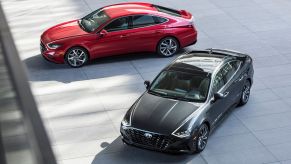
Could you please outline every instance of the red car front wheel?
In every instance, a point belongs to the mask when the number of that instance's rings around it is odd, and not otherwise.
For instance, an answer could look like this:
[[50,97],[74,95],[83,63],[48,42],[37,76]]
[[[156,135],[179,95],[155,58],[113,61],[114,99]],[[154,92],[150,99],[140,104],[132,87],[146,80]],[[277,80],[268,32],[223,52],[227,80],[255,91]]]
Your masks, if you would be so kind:
[[83,65],[87,63],[88,59],[88,52],[83,48],[79,47],[76,47],[69,49],[66,54],[65,56],[65,60],[68,65],[74,68],[82,67]]

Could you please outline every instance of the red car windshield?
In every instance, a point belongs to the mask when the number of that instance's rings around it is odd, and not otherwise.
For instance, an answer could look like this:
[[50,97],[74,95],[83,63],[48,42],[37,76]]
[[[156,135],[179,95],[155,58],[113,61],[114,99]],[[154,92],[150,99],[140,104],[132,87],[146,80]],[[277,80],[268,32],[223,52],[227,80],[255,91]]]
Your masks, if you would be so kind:
[[92,32],[99,28],[100,26],[109,20],[110,20],[110,17],[106,14],[105,10],[99,9],[95,11],[86,16],[79,21],[79,23],[82,29],[88,32]]

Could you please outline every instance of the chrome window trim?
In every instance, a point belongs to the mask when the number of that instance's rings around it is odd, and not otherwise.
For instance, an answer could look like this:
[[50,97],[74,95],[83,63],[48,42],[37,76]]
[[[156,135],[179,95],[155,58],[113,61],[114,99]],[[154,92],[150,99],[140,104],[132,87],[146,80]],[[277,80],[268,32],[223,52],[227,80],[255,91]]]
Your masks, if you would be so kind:
[[229,64],[229,63],[234,61],[238,61],[240,62],[238,67],[231,77],[231,78],[216,92],[221,93],[221,91],[225,89],[236,74],[240,68],[241,67],[241,63],[243,63],[239,60],[235,59],[230,59],[224,62],[223,63],[216,71],[215,69],[215,73],[212,74],[211,82],[208,96],[210,96],[211,93],[211,95],[210,99],[207,100],[210,100],[211,99],[213,92],[213,83],[214,79],[219,71],[227,64]]
[[213,72],[211,76],[211,80],[209,88],[208,93],[207,101],[205,102],[210,102],[210,100],[212,96],[212,94],[213,82],[216,75],[220,70],[227,62],[226,61],[222,61]]
[[151,16],[160,17],[166,19],[167,19],[167,21],[160,23],[155,24],[142,27],[138,27],[134,28],[135,27],[120,30],[114,31],[108,31],[108,33],[116,32],[121,31],[136,29],[149,27],[157,25],[161,25],[166,23],[169,22],[169,18],[167,18],[160,16],[152,14],[139,14],[135,15],[131,15],[123,16],[116,18],[115,18],[104,24],[104,25],[101,30],[96,33],[98,33],[104,29],[105,31],[105,27],[114,21],[121,18],[127,17],[131,17],[141,15],[147,15]]

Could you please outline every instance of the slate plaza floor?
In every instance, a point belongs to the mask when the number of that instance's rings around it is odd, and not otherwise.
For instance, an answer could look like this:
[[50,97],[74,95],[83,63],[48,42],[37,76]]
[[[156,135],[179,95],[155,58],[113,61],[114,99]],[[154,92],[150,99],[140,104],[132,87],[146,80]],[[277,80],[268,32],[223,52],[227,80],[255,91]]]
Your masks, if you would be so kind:
[[165,0],[156,1],[151,0],[153,3],[190,11],[195,17],[195,23],[199,31],[198,43],[184,50],[201,49],[213,47],[233,49],[249,53],[254,58],[255,77],[250,100],[246,106],[235,109],[216,130],[210,138],[206,149],[201,154],[191,155],[186,154],[172,155],[145,150],[124,145],[121,141],[119,133],[119,124],[125,112],[129,107],[145,90],[143,80],[150,80],[168,63],[175,58],[161,58],[154,54],[128,55],[103,59],[99,59],[80,69],[72,69],[65,65],[59,65],[47,62],[39,54],[39,37],[43,31],[53,25],[69,20],[78,18],[102,6],[125,1],[117,0],[59,0],[55,1],[39,0],[0,0],[3,6],[23,63],[26,65],[30,83],[51,140],[55,154],[60,164],[145,163],[186,163],[205,164],[276,163],[286,164],[291,162],[291,41],[291,1],[285,0]]

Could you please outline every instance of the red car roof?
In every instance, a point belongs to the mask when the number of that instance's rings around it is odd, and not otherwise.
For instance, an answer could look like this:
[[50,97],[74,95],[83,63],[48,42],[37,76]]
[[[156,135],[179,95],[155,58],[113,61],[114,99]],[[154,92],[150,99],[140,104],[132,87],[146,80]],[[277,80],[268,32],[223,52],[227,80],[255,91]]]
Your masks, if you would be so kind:
[[148,3],[141,3],[138,2],[134,3],[124,3],[116,4],[108,6],[106,6],[103,8],[108,15],[112,18],[134,14],[146,14],[154,12],[157,12],[157,10],[152,4]]

